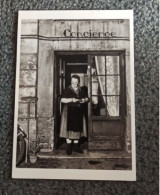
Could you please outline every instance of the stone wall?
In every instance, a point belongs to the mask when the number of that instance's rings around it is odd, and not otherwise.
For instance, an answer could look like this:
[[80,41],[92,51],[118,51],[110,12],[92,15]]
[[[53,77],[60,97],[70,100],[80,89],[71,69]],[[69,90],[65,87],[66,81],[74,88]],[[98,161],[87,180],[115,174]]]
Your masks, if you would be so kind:
[[[37,60],[38,52],[37,48],[38,40],[34,39],[21,39],[20,62],[20,74],[19,87],[19,91],[18,118],[18,122],[29,138],[29,148],[31,144],[32,146],[32,142],[35,142],[37,138],[37,124],[36,115],[37,105],[36,101],[37,95],[37,86],[36,88],[37,80]],[[35,34],[37,31],[37,21],[32,21],[31,24],[24,21],[24,23],[22,23],[22,33],[23,35],[23,31],[30,34]]]

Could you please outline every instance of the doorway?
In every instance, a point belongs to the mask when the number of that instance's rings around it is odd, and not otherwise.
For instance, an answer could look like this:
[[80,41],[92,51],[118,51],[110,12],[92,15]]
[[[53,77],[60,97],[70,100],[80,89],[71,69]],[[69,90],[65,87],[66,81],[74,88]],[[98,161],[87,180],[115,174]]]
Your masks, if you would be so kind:
[[[77,55],[57,55],[56,58],[56,68],[55,81],[57,84],[56,83],[55,93],[57,98],[55,98],[55,107],[56,105],[55,114],[55,119],[56,123],[55,124],[55,128],[54,137],[55,137],[54,141],[55,145],[55,149],[59,149],[58,148],[65,143],[65,139],[60,137],[59,135],[60,133],[60,126],[61,120],[62,106],[61,102],[60,102],[62,94],[65,88],[71,85],[71,79],[72,75],[78,75],[80,78],[80,86],[83,87],[88,88],[88,74],[87,76],[88,70],[88,56],[83,54],[79,54]],[[82,143],[86,143],[88,142],[88,138],[81,138],[80,142]],[[87,108],[85,114],[88,122],[88,108]],[[87,122],[87,127],[88,127],[88,123]],[[87,128],[87,133],[88,131],[88,129]]]
[[65,141],[65,139],[59,137],[60,126],[61,116],[62,107],[60,102],[62,93],[65,88],[70,85],[71,77],[74,73],[75,74],[79,75],[81,79],[81,86],[88,88],[88,96],[90,99],[87,110],[87,128],[88,134],[87,139],[81,139],[81,142],[87,144],[87,151],[104,151],[109,150],[113,151],[118,150],[124,150],[125,140],[126,116],[126,95],[125,72],[125,51],[111,51],[73,52],[67,51],[65,52],[55,52],[55,81],[54,90],[55,94],[54,99],[54,112],[55,120],[54,143],[55,149],[58,149]]

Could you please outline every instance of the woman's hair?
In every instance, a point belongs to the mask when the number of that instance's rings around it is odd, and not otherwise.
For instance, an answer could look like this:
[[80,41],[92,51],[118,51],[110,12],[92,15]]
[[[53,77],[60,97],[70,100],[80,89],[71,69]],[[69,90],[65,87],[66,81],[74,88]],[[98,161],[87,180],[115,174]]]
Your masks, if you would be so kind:
[[80,77],[77,75],[73,75],[72,74],[71,79],[73,78],[77,79],[80,84]]

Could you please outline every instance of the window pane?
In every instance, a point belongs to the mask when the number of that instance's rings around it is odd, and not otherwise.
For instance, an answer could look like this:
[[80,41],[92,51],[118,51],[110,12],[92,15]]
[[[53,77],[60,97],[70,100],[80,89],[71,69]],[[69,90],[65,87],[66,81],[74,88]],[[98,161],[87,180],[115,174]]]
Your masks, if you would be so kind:
[[108,104],[107,109],[110,117],[111,116],[119,116],[119,96],[109,96],[111,97],[107,97],[107,106]]
[[93,75],[97,75],[97,71],[95,67],[92,67],[91,70],[91,74]]
[[106,56],[106,74],[119,74],[119,56]]
[[92,95],[99,95],[99,86],[98,82],[94,82],[93,84],[92,82]]
[[107,79],[107,81],[106,81],[107,83],[107,95],[120,95],[120,76],[107,76],[106,80]]
[[105,87],[106,89],[105,84],[105,76],[93,76],[92,79],[92,95],[105,95]]
[[92,96],[92,108],[93,116],[102,116],[106,115],[106,101],[105,96]]
[[95,75],[95,72],[97,75],[114,74],[120,74],[119,67],[119,56],[95,56],[95,60],[93,60],[92,67],[92,75]]
[[95,56],[95,63],[96,67],[97,75],[105,75],[106,74],[105,59],[107,57],[103,56]]
[[98,95],[99,91],[98,93],[99,86],[98,77],[96,76],[92,76],[92,95]]

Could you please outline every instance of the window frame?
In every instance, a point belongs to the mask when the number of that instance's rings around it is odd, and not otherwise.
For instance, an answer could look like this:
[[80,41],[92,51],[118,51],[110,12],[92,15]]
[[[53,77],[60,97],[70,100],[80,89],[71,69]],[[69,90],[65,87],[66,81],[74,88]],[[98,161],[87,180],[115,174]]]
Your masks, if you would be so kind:
[[[103,120],[101,121],[108,120],[122,120],[124,117],[126,113],[126,86],[125,79],[126,81],[125,72],[125,50],[121,51],[110,51],[100,52],[100,51],[96,53],[97,52],[94,52],[89,55],[90,73],[90,99],[92,103],[92,97],[97,96],[103,96],[107,97],[112,96],[118,96],[119,98],[119,116],[112,116],[106,115],[108,114],[101,116],[103,115],[97,116],[93,115],[93,111],[92,104],[91,102],[90,109],[90,114],[91,120],[98,121]],[[105,56],[103,57],[110,56],[118,56],[119,58],[119,74],[107,74],[106,67],[105,68],[105,74],[95,75],[93,75],[98,77],[100,76],[104,76],[105,78],[105,85],[107,84],[106,81],[107,76],[119,76],[120,78],[120,84],[119,89],[120,87],[120,91],[119,95],[107,95],[106,88],[105,91],[105,95],[92,95],[92,76],[93,78],[92,71],[92,57],[96,57],[94,56]],[[107,114],[107,109],[106,112]],[[106,59],[105,60],[106,62]]]

